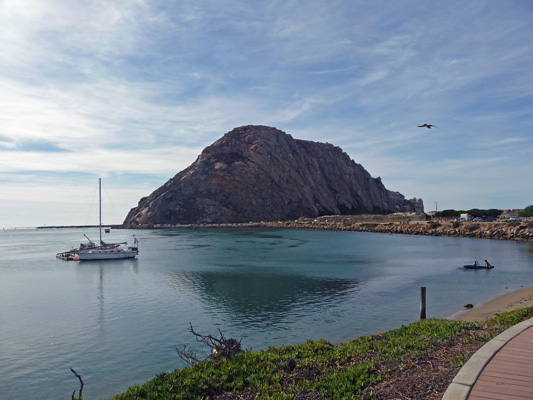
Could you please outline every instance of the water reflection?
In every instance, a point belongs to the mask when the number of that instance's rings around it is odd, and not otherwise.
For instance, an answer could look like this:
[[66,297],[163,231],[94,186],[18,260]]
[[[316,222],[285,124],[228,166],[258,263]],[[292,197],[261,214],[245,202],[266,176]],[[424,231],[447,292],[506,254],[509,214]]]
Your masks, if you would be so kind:
[[227,246],[226,249],[231,250],[236,250],[242,246],[257,245],[271,247],[278,246],[294,248],[306,243],[306,240],[299,238],[291,238],[283,234],[279,234],[269,231],[262,231],[256,228],[209,228],[207,229],[172,229],[152,232],[156,236],[180,240],[169,242],[170,243],[177,244],[179,249],[183,250],[192,249],[200,249],[213,246]]
[[218,272],[204,272],[187,273],[170,271],[169,283],[177,287],[186,288],[193,291],[193,295],[198,296],[215,313],[224,313],[234,321],[238,321],[242,324],[259,326],[280,323],[288,318],[296,318],[318,310],[325,307],[332,307],[336,304],[342,302],[347,295],[358,289],[358,281],[350,279],[338,279],[311,277],[299,275],[281,275],[253,274]]
[[98,324],[102,333],[104,332],[104,283],[103,285],[104,279],[104,270],[102,265],[100,265],[99,268],[99,277],[98,296],[97,294],[98,302],[98,307],[99,311]]
[[129,270],[133,279],[137,281],[139,272],[137,259],[125,259],[123,260],[105,260],[85,262],[79,262],[77,265],[77,272],[84,280],[97,275],[98,279],[96,290],[97,308],[98,312],[97,319],[97,325],[101,334],[105,333],[106,310],[105,309],[105,284],[107,275],[111,275]]
[[[244,346],[256,350],[278,345],[303,343],[308,339],[321,338],[338,344],[360,335],[387,331],[417,319],[419,314],[419,286],[428,287],[428,315],[439,317],[449,316],[468,303],[476,304],[487,299],[533,283],[533,244],[456,238],[369,234],[352,232],[282,231],[253,229],[173,230],[143,230],[136,233],[142,245],[138,260],[99,262],[64,262],[55,258],[56,252],[76,246],[85,229],[41,230],[0,234],[0,358],[0,399],[63,398],[73,378],[67,366],[78,368],[88,383],[86,398],[108,398],[132,385],[152,379],[155,372],[173,370],[178,365],[173,345],[195,342],[188,330],[189,322],[201,332],[213,333],[216,326],[232,337],[242,337]],[[488,260],[497,267],[490,271],[471,271],[461,268],[474,257]]]

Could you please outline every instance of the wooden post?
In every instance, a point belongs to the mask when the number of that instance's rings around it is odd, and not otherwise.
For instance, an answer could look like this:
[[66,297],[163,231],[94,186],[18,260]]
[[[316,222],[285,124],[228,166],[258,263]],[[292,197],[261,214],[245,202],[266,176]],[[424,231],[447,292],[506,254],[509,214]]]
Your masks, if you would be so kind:
[[421,287],[420,298],[420,320],[426,319],[426,287]]

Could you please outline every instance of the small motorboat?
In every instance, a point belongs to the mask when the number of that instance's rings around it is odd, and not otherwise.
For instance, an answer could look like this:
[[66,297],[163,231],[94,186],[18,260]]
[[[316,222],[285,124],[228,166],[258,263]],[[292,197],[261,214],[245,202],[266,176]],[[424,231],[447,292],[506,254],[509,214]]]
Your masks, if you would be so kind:
[[67,261],[76,260],[77,254],[77,249],[72,249],[72,250],[64,252],[58,253],[56,254],[56,258],[61,259]]
[[475,263],[477,264],[474,264],[464,265],[463,268],[468,269],[490,269],[494,268],[494,266],[489,264],[488,266],[482,265]]

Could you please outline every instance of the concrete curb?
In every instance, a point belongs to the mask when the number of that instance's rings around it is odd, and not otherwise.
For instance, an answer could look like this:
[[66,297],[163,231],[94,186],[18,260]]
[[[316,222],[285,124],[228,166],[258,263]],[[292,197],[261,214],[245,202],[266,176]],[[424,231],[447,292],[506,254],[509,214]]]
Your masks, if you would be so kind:
[[467,362],[461,369],[447,389],[441,400],[466,400],[474,384],[484,368],[499,350],[513,338],[527,329],[533,326],[533,317],[516,325],[508,329],[497,336],[480,348]]

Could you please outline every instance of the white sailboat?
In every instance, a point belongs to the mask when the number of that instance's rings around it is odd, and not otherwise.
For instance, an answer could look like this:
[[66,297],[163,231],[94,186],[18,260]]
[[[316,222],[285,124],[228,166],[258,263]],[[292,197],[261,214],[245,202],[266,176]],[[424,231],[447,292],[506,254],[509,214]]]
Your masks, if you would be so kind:
[[81,261],[100,260],[122,259],[135,258],[138,254],[138,241],[134,234],[134,243],[133,247],[127,247],[125,250],[121,245],[127,245],[127,242],[110,244],[106,243],[102,240],[101,201],[101,178],[99,178],[99,240],[100,244],[98,246],[86,236],[89,241],[89,244],[80,245],[80,248],[76,252],[75,260],[77,259]]

